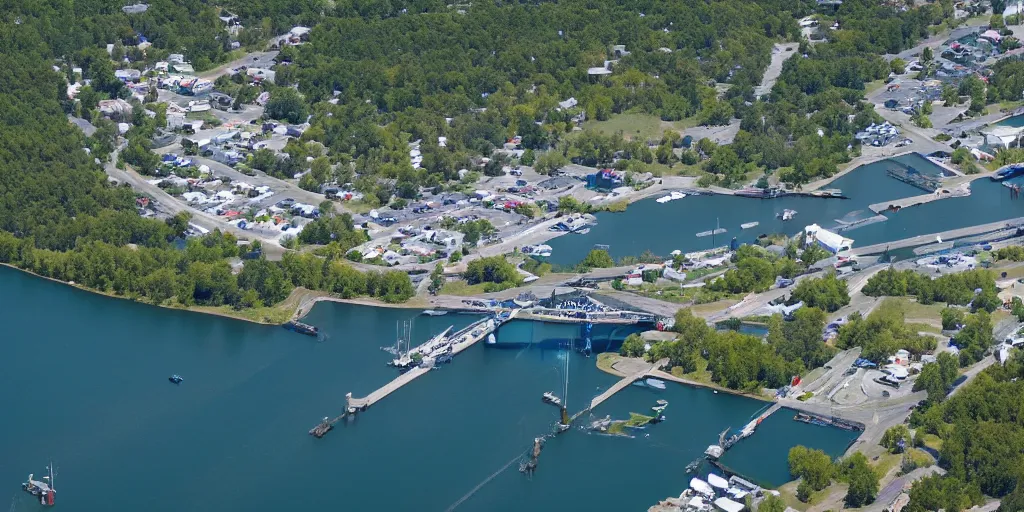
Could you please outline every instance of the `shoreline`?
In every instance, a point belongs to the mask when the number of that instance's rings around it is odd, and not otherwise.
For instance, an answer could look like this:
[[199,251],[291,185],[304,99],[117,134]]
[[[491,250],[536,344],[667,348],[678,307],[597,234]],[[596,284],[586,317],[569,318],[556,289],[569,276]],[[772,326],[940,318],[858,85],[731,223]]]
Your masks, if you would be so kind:
[[[711,383],[704,383],[676,376],[668,372],[660,370],[655,370],[650,373],[653,377],[672,381],[684,385],[696,388],[702,388],[757,400],[770,403],[776,403],[776,401],[767,398],[761,395],[757,395],[727,388]],[[600,353],[595,364],[599,370],[614,376],[622,378],[630,375],[614,368],[614,364],[621,361],[639,360],[639,358],[627,358],[613,352],[608,352],[613,355],[607,359],[614,359],[606,366],[600,363]]]

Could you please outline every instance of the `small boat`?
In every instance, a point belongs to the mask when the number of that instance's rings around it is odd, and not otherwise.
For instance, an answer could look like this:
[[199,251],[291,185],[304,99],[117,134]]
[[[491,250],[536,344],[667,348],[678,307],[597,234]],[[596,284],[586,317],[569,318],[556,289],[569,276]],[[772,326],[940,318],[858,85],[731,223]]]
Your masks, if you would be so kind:
[[657,406],[652,406],[652,411],[660,415],[667,407],[668,403],[665,399],[660,399],[656,402]]
[[686,194],[677,191],[673,191],[668,195],[660,198],[655,201],[663,204],[671,201],[681,199],[686,197]]
[[555,393],[549,391],[543,394],[542,399],[545,403],[550,403],[557,406],[561,406],[562,402],[560,398],[553,394]]
[[448,311],[444,310],[434,310],[431,309],[423,311],[423,315],[424,314],[428,316],[442,316],[448,314]]
[[666,389],[665,382],[658,379],[649,378],[645,380],[646,386],[657,389],[662,390]]
[[521,250],[522,253],[527,256],[540,257],[550,257],[552,253],[552,249],[551,246],[544,244],[538,245],[531,245],[523,246]]
[[786,221],[792,220],[797,213],[797,211],[790,209],[784,209],[778,216],[781,220]]
[[491,345],[497,344],[496,343],[496,338],[493,333],[491,333],[487,335],[486,344]]
[[180,375],[176,374],[173,375],[169,377],[169,382],[176,384],[180,384],[183,380],[183,379]]
[[44,476],[42,481],[35,480],[33,474],[29,474],[26,482],[22,483],[23,490],[35,496],[39,497],[40,504],[46,506],[53,506],[55,502],[54,474],[52,462],[47,467],[48,475]]
[[755,227],[759,225],[759,222],[747,222],[749,223],[745,223],[741,224],[741,229],[749,229]]
[[318,336],[319,330],[317,327],[297,321],[290,321],[284,324],[285,328],[294,332],[311,336]]

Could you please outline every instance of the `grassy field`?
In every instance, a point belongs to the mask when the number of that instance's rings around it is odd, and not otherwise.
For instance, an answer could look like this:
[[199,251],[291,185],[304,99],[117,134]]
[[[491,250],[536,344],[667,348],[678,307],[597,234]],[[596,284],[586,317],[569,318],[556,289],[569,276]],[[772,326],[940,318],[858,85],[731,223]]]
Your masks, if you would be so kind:
[[663,133],[667,130],[675,130],[680,131],[697,125],[696,118],[689,118],[674,122],[663,121],[658,117],[653,115],[640,113],[624,113],[615,115],[604,121],[586,121],[583,126],[584,130],[591,130],[608,135],[621,131],[624,138],[631,140],[661,139]]
[[705,316],[720,311],[737,304],[740,300],[732,299],[725,299],[718,301],[705,304],[695,305],[690,308],[692,313],[697,316]]
[[440,293],[445,295],[466,296],[476,295],[485,293],[484,288],[486,283],[481,283],[474,285],[470,285],[464,281],[459,280],[445,283],[441,289]]
[[314,291],[296,287],[288,298],[276,305],[270,307],[248,308],[239,310],[227,305],[214,307],[208,306],[195,306],[188,308],[189,310],[269,324],[282,324],[290,320],[304,300],[320,296],[328,296],[328,292]]

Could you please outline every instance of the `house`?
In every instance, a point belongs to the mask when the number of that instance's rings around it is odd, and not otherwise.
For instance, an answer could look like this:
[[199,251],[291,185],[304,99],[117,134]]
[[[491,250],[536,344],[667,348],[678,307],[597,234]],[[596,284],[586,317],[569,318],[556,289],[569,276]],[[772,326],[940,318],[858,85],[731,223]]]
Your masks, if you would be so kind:
[[98,103],[98,109],[104,116],[113,118],[126,119],[131,116],[133,108],[131,104],[122,99],[115,99],[113,100],[100,100]]
[[148,4],[134,4],[132,5],[123,6],[121,9],[124,13],[129,14],[138,14],[146,12],[148,9]]
[[141,71],[134,69],[119,69],[114,71],[115,77],[125,83],[130,82],[138,82],[141,78]]

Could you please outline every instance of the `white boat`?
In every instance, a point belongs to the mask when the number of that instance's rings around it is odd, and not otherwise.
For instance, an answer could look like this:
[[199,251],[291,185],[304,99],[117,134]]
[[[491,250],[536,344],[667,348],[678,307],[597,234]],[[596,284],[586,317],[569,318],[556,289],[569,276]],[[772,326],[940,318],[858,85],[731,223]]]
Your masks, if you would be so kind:
[[489,334],[488,334],[486,341],[486,344],[492,345],[496,344],[496,339],[493,333]]
[[782,219],[780,220],[786,221],[791,220],[797,213],[797,211],[790,209],[784,209],[782,213],[777,216]]
[[671,201],[681,199],[686,197],[686,194],[677,191],[673,191],[668,195],[660,198],[655,201],[663,204]]
[[741,224],[741,228],[744,229],[749,229],[755,227],[759,225],[759,222],[747,222],[749,223],[745,223]]
[[546,257],[550,257],[552,253],[552,249],[551,246],[544,244],[538,245],[531,245],[523,246],[521,251],[524,255],[531,256]]
[[658,379],[649,378],[645,380],[646,386],[657,389],[662,390],[666,389],[665,382]]
[[549,391],[544,393],[542,397],[542,400],[547,403],[550,403],[557,406],[561,406],[562,402],[560,398],[553,394],[555,393]]
[[744,504],[739,503],[724,497],[722,497],[715,500],[714,504],[716,507],[724,512],[740,512],[746,508]]
[[430,316],[442,316],[448,314],[448,311],[442,310],[427,310],[423,311],[424,314]]

